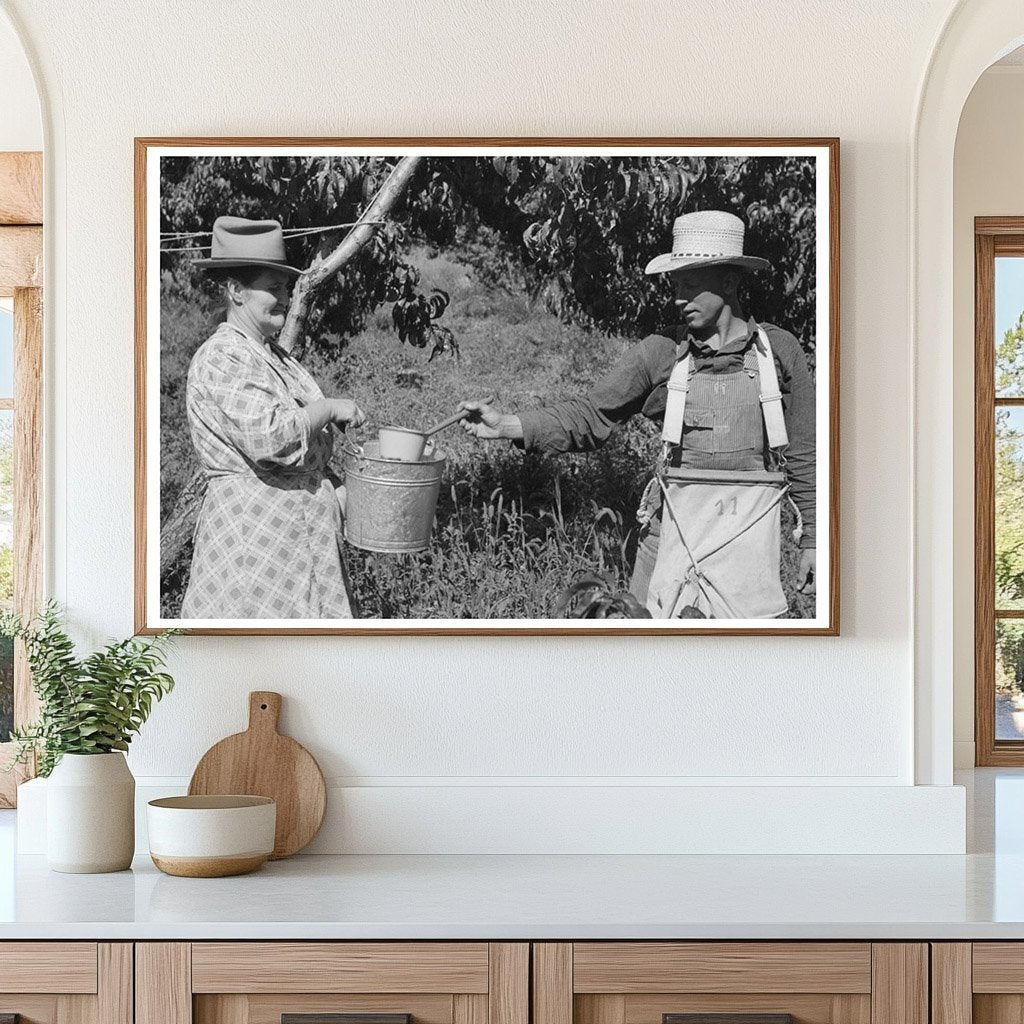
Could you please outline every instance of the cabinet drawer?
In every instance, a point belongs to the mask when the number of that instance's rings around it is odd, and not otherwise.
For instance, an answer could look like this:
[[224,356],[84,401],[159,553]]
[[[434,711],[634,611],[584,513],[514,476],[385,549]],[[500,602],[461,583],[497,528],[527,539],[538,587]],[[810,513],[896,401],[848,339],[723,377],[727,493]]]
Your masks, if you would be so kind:
[[130,943],[60,942],[0,942],[0,1018],[17,1015],[23,1024],[132,1024],[132,948]]
[[529,946],[524,943],[440,942],[347,943],[343,942],[207,942],[199,943],[141,943],[136,946],[137,1024],[405,1024],[510,1024],[529,1024]]
[[1024,943],[990,942],[991,943],[973,943],[972,968],[972,989],[975,994],[1024,994]]
[[667,1015],[715,1015],[712,1020],[730,1024],[729,1015],[752,1015],[747,1021],[786,1022],[788,1017],[796,1024],[871,1024],[871,944],[723,943],[577,943],[573,951],[574,1024],[662,1024]]
[[97,944],[88,942],[5,942],[0,945],[0,993],[41,993],[92,994],[97,992],[98,975]]
[[928,990],[928,948],[923,944],[743,942],[591,942],[585,943],[535,943],[533,967],[534,1024],[907,1024],[927,1024]]
[[406,993],[488,993],[489,956],[488,943],[410,943],[196,943],[192,945],[192,988],[194,993],[311,993],[401,992]]
[[576,943],[573,952],[573,986],[576,993],[654,993],[661,992],[712,993],[871,993],[871,946],[864,943]]

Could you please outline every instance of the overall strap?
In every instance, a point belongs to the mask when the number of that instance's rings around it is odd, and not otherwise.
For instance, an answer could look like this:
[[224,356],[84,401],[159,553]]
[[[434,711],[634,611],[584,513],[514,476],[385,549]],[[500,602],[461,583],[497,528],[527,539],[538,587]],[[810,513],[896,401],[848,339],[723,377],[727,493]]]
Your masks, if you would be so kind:
[[[768,446],[772,451],[786,447],[789,442],[782,403],[782,397],[772,350],[767,334],[759,324],[757,330],[760,344],[754,346],[758,367],[760,398]],[[681,443],[685,410],[692,365],[692,357],[689,353],[676,363],[667,383],[666,407],[663,424],[662,441],[676,446]]]
[[662,439],[667,444],[680,445],[683,431],[684,416],[692,363],[692,356],[688,354],[676,363],[667,383],[667,392],[666,407],[663,424]]
[[772,350],[767,334],[759,324],[757,328],[760,344],[755,346],[757,358],[760,388],[760,399],[769,449],[776,450],[786,447],[789,443],[777,373]]

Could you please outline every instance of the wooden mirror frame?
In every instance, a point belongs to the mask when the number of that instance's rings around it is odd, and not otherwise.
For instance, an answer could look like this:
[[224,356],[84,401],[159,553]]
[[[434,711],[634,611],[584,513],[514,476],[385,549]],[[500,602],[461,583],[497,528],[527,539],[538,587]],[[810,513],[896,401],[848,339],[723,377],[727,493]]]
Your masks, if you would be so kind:
[[[16,409],[14,428],[14,608],[23,616],[32,616],[41,606],[43,570],[41,521],[42,501],[42,282],[43,273],[42,184],[42,154],[37,152],[0,153],[0,298],[14,298],[14,400],[2,406]],[[14,690],[14,724],[18,726],[34,720],[39,708],[31,684],[24,652],[19,646],[15,653]],[[31,764],[10,772],[0,771],[0,807],[14,807],[17,785],[34,774]],[[14,743],[0,743],[0,770],[10,764],[15,751]]]

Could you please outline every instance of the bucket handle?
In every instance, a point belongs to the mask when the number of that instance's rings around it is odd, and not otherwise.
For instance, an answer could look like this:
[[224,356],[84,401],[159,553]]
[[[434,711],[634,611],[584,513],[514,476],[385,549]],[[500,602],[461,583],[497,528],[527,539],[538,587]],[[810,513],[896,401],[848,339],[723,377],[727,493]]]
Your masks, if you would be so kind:
[[355,457],[358,461],[360,471],[364,471],[368,464],[365,456],[363,444],[351,437],[346,435],[345,441],[343,445],[343,452]]

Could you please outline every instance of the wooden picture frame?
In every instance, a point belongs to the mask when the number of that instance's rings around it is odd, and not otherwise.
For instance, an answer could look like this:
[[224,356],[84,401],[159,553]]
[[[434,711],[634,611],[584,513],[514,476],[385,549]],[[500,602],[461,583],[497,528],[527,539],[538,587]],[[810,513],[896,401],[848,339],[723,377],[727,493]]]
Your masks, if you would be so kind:
[[[839,402],[839,140],[834,138],[312,138],[145,138],[135,139],[135,266],[136,401],[135,430],[135,631],[148,635],[173,625],[201,634],[316,635],[775,635],[834,636],[839,634],[840,539]],[[811,615],[793,619],[529,619],[377,617],[366,619],[183,618],[162,604],[161,528],[169,519],[160,504],[157,483],[160,453],[159,416],[162,287],[157,252],[194,247],[192,237],[212,230],[205,222],[187,230],[166,231],[161,223],[161,159],[203,161],[223,157],[291,156],[297,159],[328,156],[387,159],[412,154],[437,159],[489,157],[494,163],[544,158],[617,159],[805,159],[812,164],[813,251],[814,315],[818,380],[826,379],[815,401],[817,465],[828,468],[814,490],[819,525],[816,551],[826,553],[815,577],[819,592]],[[669,237],[646,248],[644,260],[669,246]],[[623,200],[638,185],[626,175]],[[352,234],[366,225],[364,203]],[[168,248],[162,236],[178,235]],[[249,202],[248,217],[260,215]]]

